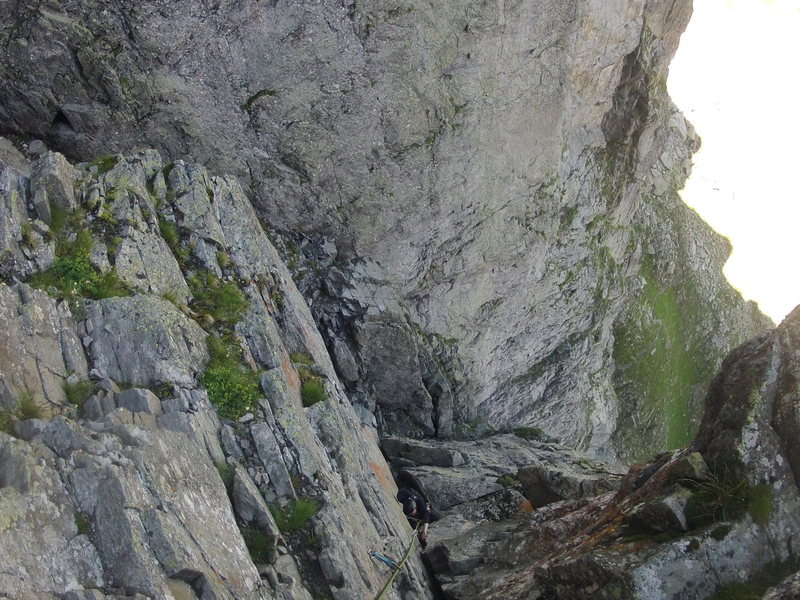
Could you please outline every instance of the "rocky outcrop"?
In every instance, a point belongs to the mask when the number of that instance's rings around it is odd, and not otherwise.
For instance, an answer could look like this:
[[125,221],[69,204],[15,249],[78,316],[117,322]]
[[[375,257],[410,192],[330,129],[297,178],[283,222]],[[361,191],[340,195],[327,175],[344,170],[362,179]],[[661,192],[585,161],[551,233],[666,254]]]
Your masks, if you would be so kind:
[[798,434],[796,420],[800,310],[796,310],[776,329],[741,346],[727,358],[708,392],[703,423],[694,444],[678,452],[661,454],[648,462],[634,465],[622,481],[618,492],[575,500],[570,498],[507,520],[464,528],[429,551],[447,598],[624,598],[640,599],[709,598],[724,586],[732,587],[753,580],[757,582],[767,598],[790,597],[796,577],[780,582],[768,578],[786,576],[786,569],[796,564],[800,503],[793,446]]
[[[190,157],[216,174],[228,172],[241,177],[260,210],[276,229],[326,237],[336,246],[336,270],[357,272],[348,261],[365,257],[381,265],[403,312],[385,310],[366,318],[352,331],[333,328],[326,340],[358,406],[377,409],[377,424],[404,434],[456,434],[478,414],[493,427],[528,424],[599,454],[641,457],[649,450],[634,442],[644,437],[675,448],[697,427],[701,391],[729,349],[767,326],[762,317],[730,291],[720,272],[728,249],[676,197],[698,142],[691,128],[671,104],[664,88],[667,66],[691,11],[689,1],[627,0],[613,4],[584,1],[428,3],[410,0],[392,8],[380,2],[256,2],[233,0],[165,8],[158,3],[125,1],[108,6],[86,1],[63,0],[58,4],[6,4],[0,10],[3,34],[0,128],[28,138],[41,138],[75,158],[92,159],[106,153],[155,146],[169,159]],[[124,280],[134,287],[154,253],[151,227],[123,236]],[[394,346],[409,377],[380,377]],[[203,199],[202,182],[178,204]],[[205,241],[194,252],[210,254]]]
[[0,337],[0,410],[12,410],[20,399],[26,399],[47,414],[60,414],[68,405],[62,384],[70,378],[83,380],[88,376],[87,363],[80,340],[75,329],[75,322],[66,303],[57,301],[42,292],[21,283],[14,286],[0,285],[0,317],[4,325]]
[[[6,565],[0,574],[0,594],[12,598],[274,598],[293,599],[366,597],[376,594],[391,574],[368,554],[373,549],[401,557],[411,532],[394,498],[396,489],[372,428],[364,426],[347,399],[310,312],[237,182],[182,162],[165,166],[157,152],[148,151],[69,167],[76,206],[49,204],[58,219],[40,226],[57,257],[40,272],[34,262],[9,261],[0,288],[0,303],[7,325],[0,336],[0,376],[3,383],[0,413],[0,538]],[[387,597],[429,598],[428,581],[420,559],[413,556]],[[22,229],[39,215],[34,203],[19,202],[16,224]],[[24,192],[34,184],[21,171],[6,167]],[[312,406],[303,389],[309,380],[320,389]],[[124,257],[144,256],[139,266]]]

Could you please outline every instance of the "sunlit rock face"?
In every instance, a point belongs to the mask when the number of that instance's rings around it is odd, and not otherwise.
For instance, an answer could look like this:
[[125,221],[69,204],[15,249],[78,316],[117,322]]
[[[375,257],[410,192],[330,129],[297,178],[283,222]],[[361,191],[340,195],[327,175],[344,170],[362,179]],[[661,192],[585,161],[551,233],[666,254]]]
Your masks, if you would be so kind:
[[[66,0],[57,7],[4,5],[1,10],[5,41],[0,59],[7,75],[0,84],[0,128],[28,137],[38,137],[73,157],[87,159],[113,151],[155,146],[169,159],[189,157],[213,170],[238,175],[261,213],[275,229],[324,234],[337,245],[339,262],[364,256],[380,263],[403,310],[359,326],[362,335],[322,328],[353,378],[348,389],[383,427],[417,435],[453,435],[477,422],[499,427],[532,423],[565,442],[614,457],[643,455],[642,443],[675,446],[696,426],[699,393],[726,352],[765,324],[724,282],[719,270],[728,250],[677,198],[698,140],[665,95],[666,68],[690,14],[689,1],[417,2],[252,2],[244,0],[188,3],[118,2],[112,6]],[[385,363],[379,354],[397,342],[412,377],[395,388],[401,397],[388,401],[376,382]],[[145,232],[127,243],[145,247]]]

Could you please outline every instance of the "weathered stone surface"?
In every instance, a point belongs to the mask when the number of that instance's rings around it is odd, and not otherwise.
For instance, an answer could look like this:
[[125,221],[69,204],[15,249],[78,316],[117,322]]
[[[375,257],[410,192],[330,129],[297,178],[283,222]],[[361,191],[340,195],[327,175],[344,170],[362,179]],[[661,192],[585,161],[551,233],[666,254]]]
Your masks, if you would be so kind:
[[516,473],[522,486],[524,495],[537,507],[564,500],[595,496],[616,489],[619,484],[619,477],[614,477],[607,471],[577,464],[560,467],[554,467],[542,464],[523,467]]
[[117,381],[142,386],[154,386],[168,382],[190,387],[196,385],[196,377],[207,359],[204,330],[177,310],[169,301],[149,296],[139,295],[127,298],[112,298],[90,303],[87,309],[87,318],[94,327],[93,342],[89,349],[95,368],[105,375]]
[[125,408],[133,412],[145,412],[157,416],[163,413],[160,400],[151,390],[136,388],[131,388],[122,392],[117,396],[116,400],[119,407]]
[[76,586],[94,588],[104,586],[105,578],[100,555],[85,531],[79,531],[78,523],[80,513],[59,475],[53,453],[40,444],[30,445],[0,433],[0,524],[0,546],[2,550],[4,566],[0,575],[0,591],[12,598],[57,598],[69,589]]
[[72,211],[76,206],[74,187],[77,175],[74,168],[63,155],[57,152],[48,152],[39,156],[31,171],[31,185],[34,190],[40,187],[46,189],[48,201],[53,205],[67,211]]
[[389,460],[398,471],[413,478],[413,483],[422,489],[436,509],[446,509],[502,490],[504,485],[519,480],[526,496],[536,507],[565,498],[574,499],[614,489],[618,486],[619,474],[613,466],[589,459],[563,446],[524,439],[512,434],[503,434],[469,442],[449,442],[390,439],[382,439],[382,445]]
[[23,397],[28,397],[41,408],[44,414],[60,413],[68,402],[63,389],[64,382],[73,372],[79,380],[87,378],[87,365],[79,339],[75,331],[75,323],[66,302],[58,302],[39,290],[35,290],[22,283],[12,287],[0,282],[0,320],[4,325],[0,331],[0,409],[12,410]]
[[6,280],[13,275],[24,278],[37,270],[45,269],[51,265],[54,259],[54,244],[46,239],[43,233],[48,231],[47,226],[40,222],[29,223],[26,205],[31,199],[29,180],[18,170],[0,162],[0,268]]
[[[737,348],[724,362],[708,393],[706,414],[695,444],[681,451],[657,456],[650,464],[634,465],[618,493],[575,501],[554,503],[521,518],[507,539],[495,545],[477,530],[471,547],[479,546],[485,559],[467,576],[456,576],[451,566],[444,580],[452,597],[467,599],[527,598],[531,592],[560,599],[619,598],[658,600],[711,597],[721,586],[753,579],[766,565],[784,562],[797,555],[796,541],[800,530],[800,498],[795,471],[794,442],[797,438],[796,406],[800,340],[800,308],[773,331]],[[448,552],[459,540],[441,542]],[[792,582],[785,582],[785,590],[791,590]]]
[[791,600],[800,597],[800,573],[797,573],[787,578],[782,582],[766,591],[763,597],[763,600]]
[[27,176],[29,173],[29,163],[19,150],[15,147],[11,141],[4,137],[0,136],[0,163],[12,167]]
[[[722,282],[726,245],[706,232],[676,196],[697,140],[662,89],[667,67],[690,13],[690,3],[625,0],[609,4],[584,0],[505,3],[410,1],[394,9],[374,0],[345,6],[338,2],[264,3],[224,0],[212,10],[185,10],[129,0],[99,11],[95,3],[64,0],[55,8],[3,6],[0,21],[8,24],[0,63],[7,75],[0,84],[0,126],[88,160],[112,151],[156,145],[166,158],[187,157],[208,166],[211,176],[192,181],[177,198],[194,215],[187,225],[201,231],[196,258],[214,271],[213,252],[220,244],[215,212],[197,209],[214,176],[225,171],[246,178],[245,187],[276,228],[325,235],[339,250],[329,261],[365,256],[380,262],[391,277],[413,323],[454,342],[453,365],[464,365],[465,384],[436,400],[431,381],[405,386],[422,407],[465,404],[454,424],[464,424],[475,414],[473,401],[494,427],[531,424],[558,438],[601,454],[644,457],[649,450],[636,442],[649,430],[662,446],[696,427],[702,389],[726,351],[766,324]],[[657,351],[678,345],[702,361],[693,377],[678,377],[682,368]],[[633,419],[630,415],[680,413],[686,409],[688,420],[669,429],[657,417]],[[427,421],[427,412],[417,431],[450,435],[448,419]],[[396,329],[373,329],[397,341]],[[361,403],[372,411],[375,398]],[[655,381],[667,382],[661,395]]]

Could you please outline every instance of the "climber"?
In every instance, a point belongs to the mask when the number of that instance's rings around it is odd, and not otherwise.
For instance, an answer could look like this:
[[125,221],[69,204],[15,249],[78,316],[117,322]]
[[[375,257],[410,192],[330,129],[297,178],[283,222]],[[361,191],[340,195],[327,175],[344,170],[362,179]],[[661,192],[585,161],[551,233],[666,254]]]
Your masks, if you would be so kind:
[[413,528],[417,528],[419,541],[423,549],[427,546],[428,528],[430,523],[437,520],[441,517],[438,512],[432,509],[430,504],[419,491],[412,488],[404,487],[399,489],[396,498],[402,504],[404,513]]

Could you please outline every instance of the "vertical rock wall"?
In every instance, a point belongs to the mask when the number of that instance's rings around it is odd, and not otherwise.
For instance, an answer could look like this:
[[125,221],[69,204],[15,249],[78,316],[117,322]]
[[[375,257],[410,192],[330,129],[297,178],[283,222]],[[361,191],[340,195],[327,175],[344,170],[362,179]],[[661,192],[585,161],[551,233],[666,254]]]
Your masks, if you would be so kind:
[[[152,2],[64,2],[2,6],[3,35],[0,129],[26,137],[40,137],[75,157],[92,158],[106,152],[153,144],[169,158],[189,156],[213,170],[241,176],[260,212],[278,229],[326,235],[337,244],[339,261],[365,256],[380,263],[403,303],[404,317],[430,335],[452,341],[451,382],[454,427],[436,428],[442,417],[435,384],[417,385],[427,377],[416,372],[404,402],[423,414],[413,426],[423,434],[463,430],[474,417],[495,427],[532,423],[569,443],[610,455],[639,456],[634,440],[645,433],[660,444],[675,445],[675,432],[696,419],[696,388],[704,385],[726,351],[766,324],[730,291],[720,272],[725,253],[677,197],[697,139],[665,95],[666,68],[692,10],[687,0],[546,1],[372,2],[223,0],[168,6]],[[374,386],[376,359],[356,342],[347,349],[361,365],[365,407],[383,404],[388,423],[405,420]],[[704,363],[690,373],[683,360],[639,360],[666,345]],[[342,349],[343,339],[334,334],[327,344]],[[385,346],[398,330],[387,325]]]

